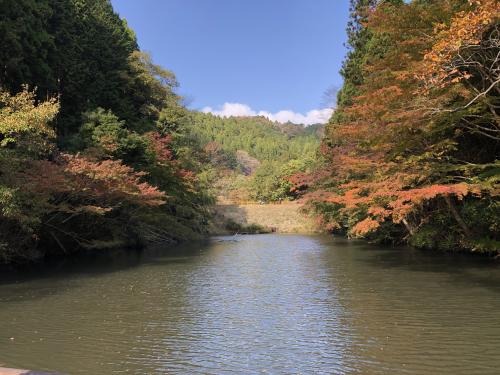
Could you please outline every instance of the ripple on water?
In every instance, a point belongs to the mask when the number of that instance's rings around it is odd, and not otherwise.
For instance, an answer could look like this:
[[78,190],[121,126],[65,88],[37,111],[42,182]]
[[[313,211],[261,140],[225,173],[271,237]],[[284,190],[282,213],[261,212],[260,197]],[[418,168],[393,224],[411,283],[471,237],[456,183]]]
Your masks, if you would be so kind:
[[145,254],[140,258],[124,255],[109,259],[104,263],[81,264],[66,272],[59,265],[53,273],[49,267],[43,274],[18,277],[18,282],[7,281],[0,285],[0,360],[4,365],[76,374],[119,373],[149,374],[154,373],[290,373],[381,374],[392,373],[415,374],[494,374],[500,366],[500,288],[500,272],[497,267],[477,259],[372,247],[362,243],[317,236],[282,235],[240,236],[237,241],[215,241]]

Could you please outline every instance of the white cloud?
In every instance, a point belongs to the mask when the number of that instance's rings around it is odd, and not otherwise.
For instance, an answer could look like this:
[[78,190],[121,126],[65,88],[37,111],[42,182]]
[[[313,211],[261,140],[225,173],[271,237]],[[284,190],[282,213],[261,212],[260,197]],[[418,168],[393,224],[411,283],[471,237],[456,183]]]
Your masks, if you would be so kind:
[[209,113],[222,117],[241,116],[264,116],[273,121],[277,121],[282,123],[289,122],[308,125],[319,123],[326,123],[332,115],[333,110],[329,108],[311,110],[305,114],[295,112],[288,110],[284,110],[274,113],[266,111],[256,111],[246,104],[236,103],[225,103],[221,108],[217,110],[211,107],[206,107],[202,109],[202,112]]
[[215,110],[210,107],[206,107],[202,109],[202,112],[209,113],[219,116],[223,117],[240,116],[255,116],[256,112],[251,109],[248,105],[237,103],[225,103],[220,110]]

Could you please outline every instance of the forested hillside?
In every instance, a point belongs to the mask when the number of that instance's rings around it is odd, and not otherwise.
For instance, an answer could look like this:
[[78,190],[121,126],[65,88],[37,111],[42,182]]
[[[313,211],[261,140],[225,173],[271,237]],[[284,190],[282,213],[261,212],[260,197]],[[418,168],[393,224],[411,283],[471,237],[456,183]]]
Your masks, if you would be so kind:
[[348,26],[349,50],[341,72],[345,81],[338,95],[337,109],[327,127],[321,149],[323,161],[313,174],[295,176],[294,181],[297,188],[309,187],[309,193],[305,196],[314,212],[321,217],[324,228],[378,241],[406,242],[419,247],[452,250],[466,249],[483,252],[494,252],[500,250],[500,204],[499,200],[500,160],[500,4],[494,0],[387,1],[353,0],[351,4],[351,20]]
[[232,117],[226,118],[198,112],[193,114],[192,124],[190,128],[192,135],[204,148],[213,164],[219,171],[219,177],[215,186],[216,194],[226,196],[236,200],[246,200],[250,199],[268,202],[296,198],[296,193],[291,190],[293,186],[288,179],[296,173],[309,171],[315,161],[323,126],[319,125],[306,126],[288,123],[284,124],[273,122],[264,117]]
[[314,132],[318,130],[318,126],[305,127],[301,125],[291,124],[282,124],[271,121],[264,117],[233,117],[225,118],[203,113],[195,113],[192,127],[193,133],[204,145],[214,141],[225,151],[234,153],[239,150],[243,150],[247,152],[253,157],[261,161],[284,160],[294,159],[304,156],[314,156],[319,144],[319,135]]
[[149,56],[139,50],[134,33],[114,11],[108,0],[7,0],[0,2],[0,85],[2,92],[0,96],[0,262],[37,258],[49,253],[67,253],[82,249],[98,249],[139,244],[152,241],[174,242],[184,238],[193,238],[204,233],[207,222],[206,205],[212,200],[207,194],[203,153],[187,130],[188,114],[175,90],[177,84],[174,74],[154,64]]

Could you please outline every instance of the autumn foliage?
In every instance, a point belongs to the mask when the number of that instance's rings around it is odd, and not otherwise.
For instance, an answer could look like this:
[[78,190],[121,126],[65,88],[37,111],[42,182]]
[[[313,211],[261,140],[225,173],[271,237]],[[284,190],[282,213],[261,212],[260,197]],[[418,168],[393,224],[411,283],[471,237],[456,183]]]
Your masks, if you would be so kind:
[[[151,171],[138,169],[114,158],[113,153],[120,147],[110,147],[111,143],[118,144],[128,135],[134,138],[142,137],[122,130],[120,138],[115,138],[117,127],[97,125],[93,128],[99,135],[95,144],[79,153],[72,154],[59,151],[54,143],[55,133],[50,124],[58,110],[58,101],[54,100],[38,103],[33,93],[25,90],[16,95],[0,94],[3,106],[0,110],[0,134],[2,141],[0,148],[0,187],[1,217],[0,254],[3,260],[35,257],[37,247],[44,242],[51,243],[65,252],[81,248],[92,248],[113,245],[118,235],[122,240],[128,236],[140,237],[138,220],[146,220],[142,213],[162,215],[163,207],[173,200],[167,193],[151,183],[151,173],[161,174],[163,187],[174,186],[186,190],[191,189],[196,176],[175,159],[172,149],[172,137],[154,132],[146,132],[140,141],[146,145],[143,157]],[[106,113],[106,118],[115,121],[113,117]],[[105,141],[114,137],[114,142]],[[159,236],[156,229],[155,238]],[[126,242],[115,242],[122,245]]]
[[70,209],[76,211],[83,211],[88,208],[93,212],[105,212],[127,204],[150,206],[165,204],[166,194],[143,180],[146,173],[135,171],[130,167],[117,160],[92,161],[79,155],[59,154],[56,159],[51,161],[43,160],[31,162],[28,170],[19,174],[18,177],[23,180],[24,190],[34,194],[40,194],[50,196],[49,200],[53,200],[59,206],[66,205],[66,210]]
[[[364,78],[360,83],[344,72],[350,92],[356,92],[347,103],[341,102],[328,127],[321,150],[324,161],[318,171],[308,176],[294,176],[296,188],[306,185],[311,188],[304,198],[329,230],[346,230],[352,236],[364,236],[379,240],[398,241],[407,240],[419,246],[438,247],[453,249],[465,248],[488,251],[498,250],[499,207],[498,202],[499,190],[500,121],[500,63],[499,2],[492,0],[463,2],[449,0],[437,2],[383,2],[368,9],[368,17],[359,27],[370,34],[352,34],[351,45],[358,49],[362,37],[364,56],[360,65]],[[484,218],[479,224],[477,210],[483,210]]]

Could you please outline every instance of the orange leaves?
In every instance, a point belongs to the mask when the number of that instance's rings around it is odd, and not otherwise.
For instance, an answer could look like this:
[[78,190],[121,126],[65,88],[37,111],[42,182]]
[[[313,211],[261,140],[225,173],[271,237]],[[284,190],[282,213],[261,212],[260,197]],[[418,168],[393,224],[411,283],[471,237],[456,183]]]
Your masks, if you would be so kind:
[[[442,212],[446,199],[460,200],[467,196],[492,196],[496,194],[478,175],[492,166],[482,164],[494,162],[494,155],[489,156],[482,150],[478,135],[487,135],[485,145],[492,153],[499,148],[490,140],[498,140],[498,99],[500,31],[500,2],[493,0],[475,0],[467,4],[453,0],[427,2],[381,2],[372,12],[366,25],[371,39],[348,58],[357,59],[349,62],[359,66],[363,79],[355,81],[355,87],[343,86],[352,96],[338,108],[327,129],[321,151],[326,160],[324,170],[331,176],[314,179],[300,178],[316,191],[307,193],[304,197],[317,212],[321,213],[324,227],[342,225],[346,231],[356,236],[375,235],[394,239],[404,226],[411,235],[433,218],[451,213]],[[471,106],[478,100],[482,105]],[[479,150],[481,156],[472,155]],[[464,138],[474,132],[470,139]]]
[[367,213],[378,220],[379,221],[385,221],[385,218],[390,216],[391,214],[391,210],[383,207],[377,206],[372,206],[368,209]]
[[421,207],[425,203],[442,196],[454,196],[460,200],[470,194],[478,196],[482,193],[478,186],[463,183],[448,185],[429,185],[424,187],[409,189],[404,187],[401,177],[394,180],[389,179],[385,181],[376,183],[364,182],[352,182],[341,186],[343,192],[337,194],[325,192],[310,193],[306,196],[309,201],[332,203],[342,206],[341,212],[354,217],[355,213],[365,212],[364,218],[352,227],[351,234],[358,236],[363,236],[376,230],[380,224],[388,219],[397,224],[404,220],[408,215]]
[[437,25],[434,31],[436,35],[434,44],[431,50],[424,57],[425,65],[425,78],[428,86],[434,86],[443,87],[449,83],[457,83],[472,76],[466,72],[459,70],[452,61],[458,55],[460,51],[469,47],[480,45],[484,33],[500,16],[500,3],[496,0],[478,0],[469,2],[470,9],[456,14],[449,27],[441,24]]
[[401,191],[394,195],[395,199],[389,203],[389,206],[392,211],[392,217],[394,222],[399,223],[413,210],[425,202],[440,196],[455,196],[460,200],[469,194],[480,195],[481,191],[477,186],[461,183],[462,184],[444,185],[431,185],[423,187]]
[[363,236],[369,233],[374,231],[380,227],[380,223],[377,221],[370,218],[367,218],[359,222],[352,228],[351,233],[356,236]]

